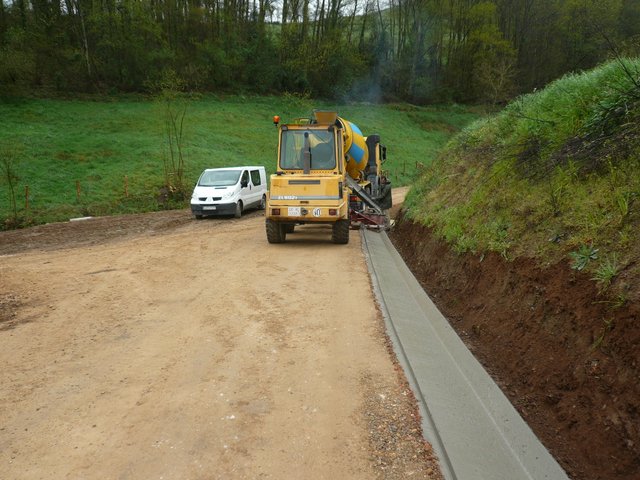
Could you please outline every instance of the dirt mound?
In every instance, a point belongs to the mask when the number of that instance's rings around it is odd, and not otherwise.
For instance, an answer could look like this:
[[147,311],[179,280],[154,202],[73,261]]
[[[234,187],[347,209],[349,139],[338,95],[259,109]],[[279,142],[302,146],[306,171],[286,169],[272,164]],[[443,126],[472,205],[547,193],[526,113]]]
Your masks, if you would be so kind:
[[640,343],[640,309],[636,303],[619,305],[599,295],[594,283],[587,275],[574,271],[564,262],[542,268],[529,258],[507,262],[498,255],[458,255],[433,236],[428,228],[400,218],[390,236],[412,271],[458,333],[500,386],[523,417],[572,478],[584,480],[636,480],[640,466],[640,355],[637,348]]
[[128,239],[143,235],[158,234],[190,223],[192,218],[187,210],[174,210],[159,212],[87,218],[83,220],[46,224],[24,229],[1,232],[0,239],[0,255],[13,254],[34,250],[48,251],[63,248],[70,248],[100,244],[106,241]]

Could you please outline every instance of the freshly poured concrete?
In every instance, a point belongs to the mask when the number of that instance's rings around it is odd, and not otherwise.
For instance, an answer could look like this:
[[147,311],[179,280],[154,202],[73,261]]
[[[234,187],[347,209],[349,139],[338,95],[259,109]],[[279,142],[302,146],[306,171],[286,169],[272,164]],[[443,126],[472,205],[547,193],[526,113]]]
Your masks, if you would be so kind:
[[394,343],[394,348],[421,406],[425,437],[433,446],[439,457],[443,474],[447,480],[497,480],[542,479],[559,480],[568,479],[566,474],[533,433],[495,383],[469,351],[421,287],[391,243],[386,234],[363,230],[363,243],[377,297],[386,320],[388,332]]

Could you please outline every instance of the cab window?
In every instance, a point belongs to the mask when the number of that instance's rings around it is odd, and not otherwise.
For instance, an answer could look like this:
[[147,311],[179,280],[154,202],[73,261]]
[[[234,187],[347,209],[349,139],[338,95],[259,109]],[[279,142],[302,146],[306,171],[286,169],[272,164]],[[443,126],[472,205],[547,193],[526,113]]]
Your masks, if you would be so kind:
[[[336,163],[335,152],[334,135],[332,131],[326,130],[290,130],[282,132],[280,164],[281,169],[303,169],[305,149],[310,155],[310,166],[312,170],[327,170],[335,168]],[[305,139],[305,133],[309,135]]]
[[256,186],[260,185],[261,183],[260,171],[258,170],[253,170],[250,172],[253,185]]

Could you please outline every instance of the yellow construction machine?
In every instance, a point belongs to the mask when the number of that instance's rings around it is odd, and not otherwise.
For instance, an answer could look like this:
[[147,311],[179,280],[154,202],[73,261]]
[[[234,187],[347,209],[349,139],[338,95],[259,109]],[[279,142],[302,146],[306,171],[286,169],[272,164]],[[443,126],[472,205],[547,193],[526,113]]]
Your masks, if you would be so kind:
[[364,137],[356,125],[338,116],[337,112],[315,110],[311,118],[300,119],[288,124],[281,124],[278,116],[274,116],[274,123],[278,128],[279,136],[277,170],[271,177],[270,188],[266,206],[266,232],[269,243],[284,243],[287,233],[293,233],[297,225],[312,224],[330,224],[332,228],[332,242],[339,244],[348,244],[351,226],[362,225],[385,229],[389,221],[385,211],[391,207],[391,184],[382,171],[382,165],[386,159],[386,148],[381,144],[379,135]]

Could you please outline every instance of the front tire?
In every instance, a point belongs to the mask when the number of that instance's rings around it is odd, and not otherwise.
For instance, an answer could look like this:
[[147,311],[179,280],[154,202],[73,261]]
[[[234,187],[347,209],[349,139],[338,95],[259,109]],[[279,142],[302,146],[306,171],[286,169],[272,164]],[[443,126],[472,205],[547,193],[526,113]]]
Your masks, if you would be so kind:
[[243,209],[243,206],[242,201],[238,201],[236,205],[236,207],[234,215],[235,218],[241,218]]
[[343,219],[335,222],[332,227],[332,242],[335,244],[346,244],[349,242],[350,222],[347,218],[347,220]]
[[261,210],[265,210],[266,206],[266,197],[267,196],[263,195],[260,202],[258,209]]
[[286,238],[286,232],[284,226],[284,224],[275,222],[269,219],[266,219],[266,229],[267,239],[269,243],[284,243]]

